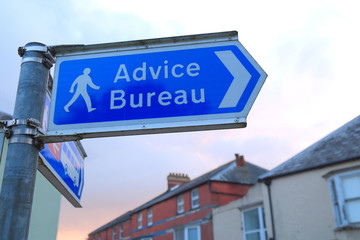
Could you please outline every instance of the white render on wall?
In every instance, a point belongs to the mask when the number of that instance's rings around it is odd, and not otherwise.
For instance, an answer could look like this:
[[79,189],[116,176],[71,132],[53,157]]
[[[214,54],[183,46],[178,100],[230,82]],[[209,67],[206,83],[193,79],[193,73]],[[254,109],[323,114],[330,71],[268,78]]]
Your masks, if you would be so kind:
[[[271,187],[271,192],[276,240],[330,239],[345,240],[355,240],[360,239],[360,228],[348,229],[341,229],[337,228],[330,191],[328,184],[328,178],[333,173],[354,169],[360,169],[360,159],[355,161],[351,161],[321,168],[272,179]],[[272,237],[272,227],[267,186],[262,181],[251,187],[246,195],[241,199],[232,202],[226,205],[213,209],[213,218],[214,240],[235,240],[244,239],[243,234],[243,225],[240,211],[252,208],[262,206],[264,207],[267,232],[268,238]]]
[[274,213],[274,217],[276,236],[276,240],[282,240],[291,239],[295,240],[310,239],[326,239],[349,240],[360,239],[360,229],[345,229],[341,230],[337,229],[335,216],[331,199],[331,195],[326,176],[331,172],[343,169],[349,169],[359,167],[359,161],[350,161],[345,163],[339,164],[318,169],[274,179],[271,186]]
[[262,206],[264,193],[263,191],[264,186],[259,182],[249,189],[248,193],[242,198],[238,200],[232,202],[226,205],[213,209],[213,222],[214,236],[214,240],[224,240],[222,239],[231,240],[236,240],[243,239],[239,236],[243,236],[241,210]]

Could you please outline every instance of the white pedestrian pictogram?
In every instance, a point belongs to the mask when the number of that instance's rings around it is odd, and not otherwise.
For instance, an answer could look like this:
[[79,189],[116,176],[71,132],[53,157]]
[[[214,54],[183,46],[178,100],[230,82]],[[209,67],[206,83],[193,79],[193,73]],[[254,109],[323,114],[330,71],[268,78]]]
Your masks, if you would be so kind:
[[89,75],[91,71],[91,69],[90,68],[86,68],[83,70],[83,74],[77,77],[72,84],[69,92],[72,93],[74,92],[75,85],[76,86],[76,90],[73,96],[69,102],[64,106],[64,110],[69,113],[69,107],[77,100],[80,95],[82,96],[86,104],[88,111],[89,112],[93,111],[97,108],[93,108],[92,106],[90,97],[87,91],[88,86],[92,88],[97,90],[101,88],[93,83],[91,78]]

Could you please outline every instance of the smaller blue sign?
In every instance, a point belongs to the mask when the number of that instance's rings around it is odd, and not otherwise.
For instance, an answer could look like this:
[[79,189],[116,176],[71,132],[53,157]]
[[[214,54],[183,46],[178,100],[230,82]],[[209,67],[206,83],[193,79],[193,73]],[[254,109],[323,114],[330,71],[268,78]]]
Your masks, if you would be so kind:
[[77,148],[74,142],[65,142],[63,143],[57,143],[45,144],[45,148],[40,152],[40,156],[48,168],[57,178],[70,193],[80,202],[84,183],[84,159]]

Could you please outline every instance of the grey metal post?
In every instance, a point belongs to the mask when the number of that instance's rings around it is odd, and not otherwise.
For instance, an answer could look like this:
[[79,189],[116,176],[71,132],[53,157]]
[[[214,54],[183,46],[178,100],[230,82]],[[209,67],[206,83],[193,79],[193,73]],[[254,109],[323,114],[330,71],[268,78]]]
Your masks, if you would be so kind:
[[8,122],[8,128],[10,133],[8,151],[6,161],[0,198],[0,239],[5,240],[26,240],[28,237],[29,226],[34,190],[38,156],[40,147],[33,137],[38,134],[38,128],[43,117],[43,111],[49,74],[50,69],[54,60],[50,52],[48,47],[40,43],[27,43],[25,47],[19,48],[19,55],[22,56],[22,61],[14,112],[13,117],[14,119]]

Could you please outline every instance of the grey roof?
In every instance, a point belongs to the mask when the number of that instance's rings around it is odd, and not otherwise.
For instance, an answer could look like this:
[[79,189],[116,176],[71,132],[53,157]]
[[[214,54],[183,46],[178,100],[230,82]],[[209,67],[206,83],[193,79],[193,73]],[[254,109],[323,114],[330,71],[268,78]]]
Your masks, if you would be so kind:
[[278,177],[327,166],[360,158],[360,115],[351,121],[328,135],[285,162],[272,170],[260,176],[260,180]]
[[246,172],[244,167],[237,167],[235,161],[231,161],[189,182],[167,191],[142,205],[127,213],[115,219],[90,233],[89,235],[92,235],[107,228],[111,227],[122,222],[127,221],[130,215],[152,206],[163,201],[206,183],[212,181],[233,183],[248,184],[255,184],[257,181],[259,176],[269,170],[267,170],[256,165],[246,162],[246,167],[248,170]]
[[116,225],[124,222],[130,220],[131,212],[132,211],[128,211],[128,212],[118,217],[106,224],[97,229],[87,235],[93,235],[101,231],[110,227],[112,227]]
[[210,181],[216,181],[232,183],[249,184],[255,184],[259,176],[269,170],[267,170],[262,168],[256,165],[246,162],[246,166],[249,174],[241,174],[241,167],[236,167],[235,161],[231,161],[199,177],[172,190],[169,190],[146,203],[133,210],[133,212],[138,212],[160,202],[187,191],[198,186]]

